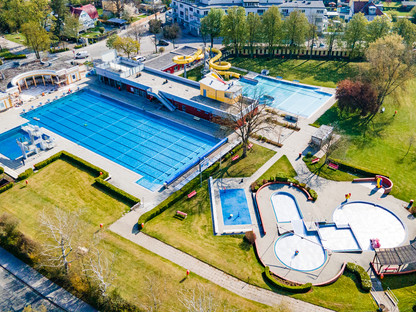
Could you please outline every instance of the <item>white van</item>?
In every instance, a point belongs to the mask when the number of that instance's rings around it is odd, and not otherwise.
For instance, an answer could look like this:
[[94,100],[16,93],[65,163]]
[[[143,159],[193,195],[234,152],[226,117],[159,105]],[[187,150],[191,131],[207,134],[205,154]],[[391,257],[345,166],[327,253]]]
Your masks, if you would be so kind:
[[88,51],[80,51],[76,53],[75,56],[76,59],[88,58],[89,56],[89,55]]

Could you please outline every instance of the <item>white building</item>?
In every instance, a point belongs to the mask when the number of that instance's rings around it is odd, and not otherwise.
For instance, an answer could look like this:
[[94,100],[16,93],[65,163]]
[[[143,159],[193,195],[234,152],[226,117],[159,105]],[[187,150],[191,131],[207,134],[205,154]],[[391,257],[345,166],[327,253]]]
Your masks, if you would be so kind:
[[272,6],[278,6],[283,15],[284,16],[288,16],[290,12],[297,9],[305,13],[310,22],[316,21],[318,28],[323,29],[326,27],[327,19],[326,14],[327,12],[322,1],[313,0],[309,1],[295,1],[291,2],[283,0],[173,0],[171,4],[173,11],[173,20],[178,23],[195,34],[199,34],[200,23],[200,19],[207,15],[211,8],[217,8],[222,9],[226,12],[228,8],[235,6],[241,6],[245,8],[246,14],[252,12],[261,15],[269,8]]

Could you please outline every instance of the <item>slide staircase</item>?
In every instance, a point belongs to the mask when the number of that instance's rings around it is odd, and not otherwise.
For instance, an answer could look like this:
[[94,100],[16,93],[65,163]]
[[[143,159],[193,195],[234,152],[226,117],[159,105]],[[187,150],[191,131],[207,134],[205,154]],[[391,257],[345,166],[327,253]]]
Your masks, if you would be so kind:
[[173,111],[176,109],[174,105],[159,91],[157,92],[159,93],[151,92],[153,91],[148,91],[148,94],[158,99],[169,111]]

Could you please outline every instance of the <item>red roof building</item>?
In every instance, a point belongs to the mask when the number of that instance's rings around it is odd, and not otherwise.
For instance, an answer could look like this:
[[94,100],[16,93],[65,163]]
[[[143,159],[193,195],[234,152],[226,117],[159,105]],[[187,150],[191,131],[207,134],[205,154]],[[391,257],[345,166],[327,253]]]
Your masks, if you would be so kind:
[[98,14],[97,10],[94,5],[90,4],[85,5],[80,7],[71,7],[70,10],[72,14],[79,15],[83,12],[82,11],[86,12],[90,17],[90,18],[94,20],[98,19]]

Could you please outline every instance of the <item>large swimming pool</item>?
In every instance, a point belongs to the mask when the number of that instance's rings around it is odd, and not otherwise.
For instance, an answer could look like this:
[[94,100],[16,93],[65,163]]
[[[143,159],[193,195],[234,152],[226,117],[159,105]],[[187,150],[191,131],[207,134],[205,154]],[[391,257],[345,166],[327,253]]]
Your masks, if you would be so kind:
[[[105,157],[143,176],[137,183],[149,189],[154,190],[161,186],[164,182],[175,176],[185,168],[210,152],[218,144],[219,139],[128,105],[111,99],[89,90],[82,90],[27,113],[23,117]],[[39,121],[32,120],[35,116]]]
[[255,77],[253,82],[242,78],[237,83],[243,86],[243,95],[256,98],[265,95],[272,98],[272,100],[269,104],[270,106],[288,113],[308,118],[313,115],[316,111],[330,99],[332,94],[320,91],[318,87],[305,86],[280,80],[273,78],[259,75]]

